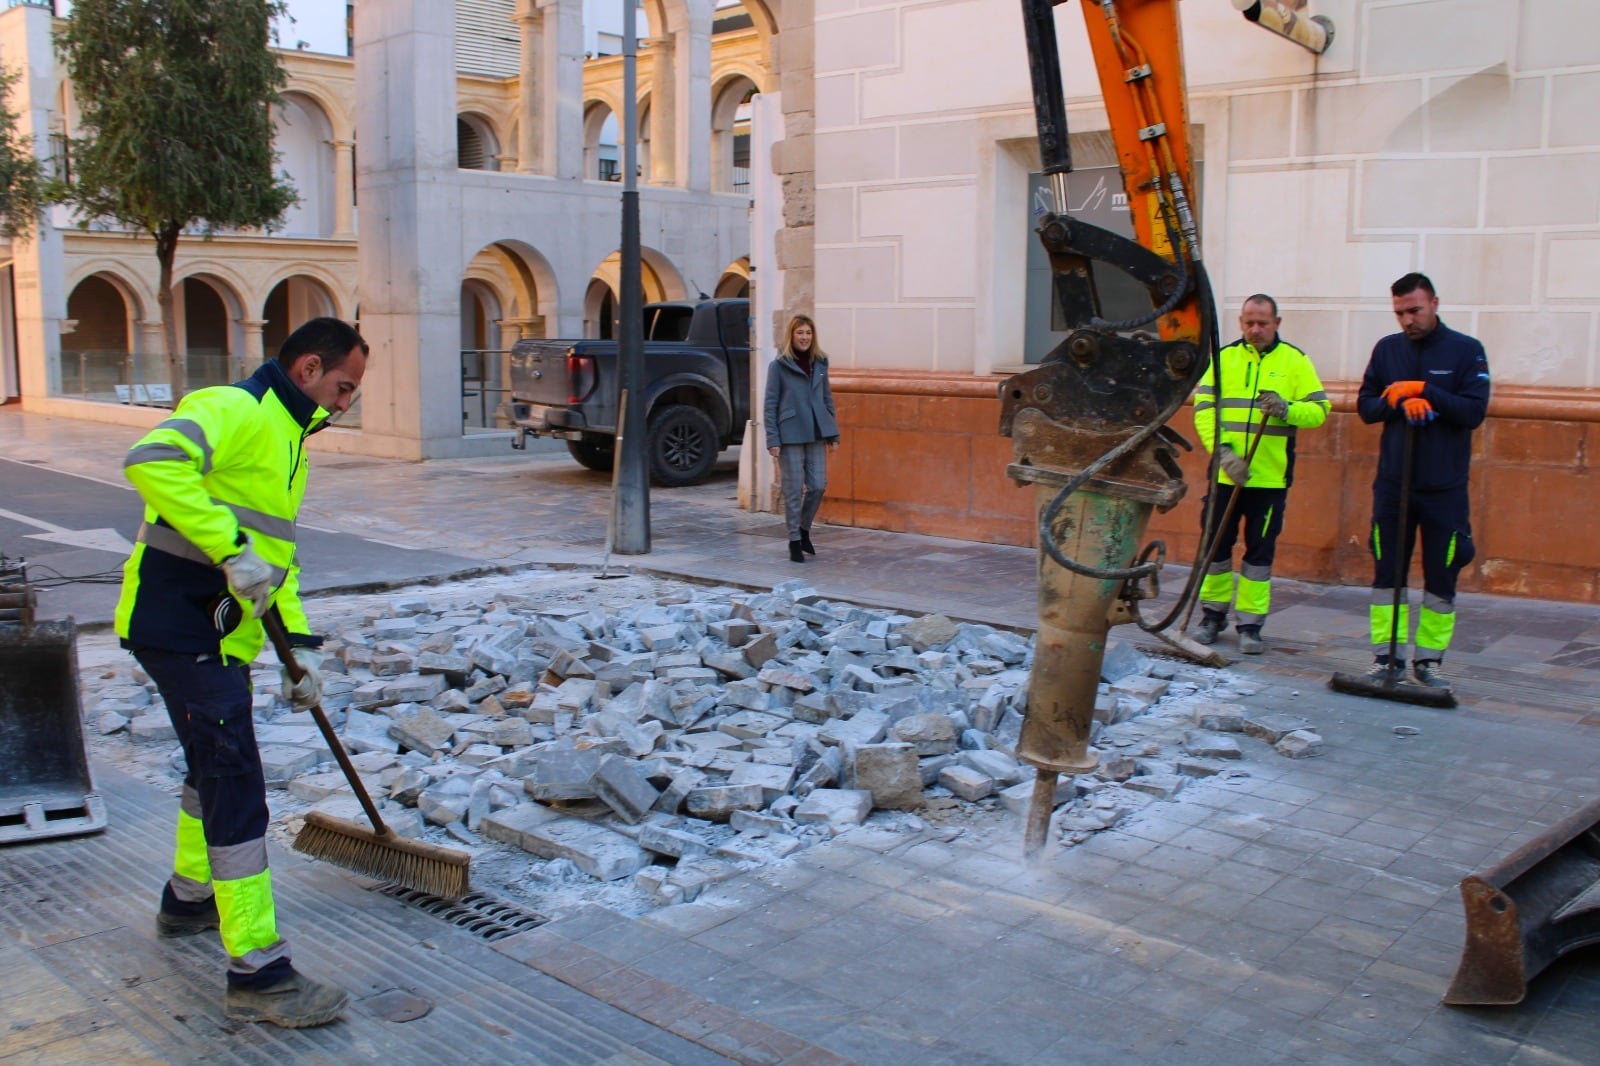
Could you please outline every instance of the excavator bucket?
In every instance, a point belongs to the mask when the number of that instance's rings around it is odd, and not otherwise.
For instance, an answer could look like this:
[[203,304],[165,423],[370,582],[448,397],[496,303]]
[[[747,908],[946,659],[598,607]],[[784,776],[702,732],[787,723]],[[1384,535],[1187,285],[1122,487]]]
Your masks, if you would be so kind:
[[1515,1005],[1525,998],[1529,981],[1558,958],[1585,945],[1600,943],[1600,802],[1594,801],[1487,869],[1464,878],[1460,885],[1466,917],[1466,940],[1458,970],[1442,1002],[1451,1005]]
[[0,574],[0,844],[101,831],[107,825],[104,803],[94,790],[89,770],[78,685],[75,623],[71,620],[34,622],[32,592],[24,582],[9,582]]

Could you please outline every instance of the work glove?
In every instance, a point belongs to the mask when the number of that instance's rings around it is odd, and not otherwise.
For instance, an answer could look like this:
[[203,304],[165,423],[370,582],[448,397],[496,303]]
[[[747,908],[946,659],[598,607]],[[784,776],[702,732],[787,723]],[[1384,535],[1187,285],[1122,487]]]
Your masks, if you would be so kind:
[[1219,463],[1222,469],[1237,486],[1244,487],[1248,479],[1249,466],[1246,460],[1242,457],[1229,445],[1223,445],[1218,452]]
[[1286,420],[1290,403],[1273,390],[1263,390],[1257,394],[1257,406],[1267,416]]
[[319,703],[322,691],[322,680],[320,669],[323,655],[315,649],[301,646],[293,649],[293,659],[303,672],[299,683],[294,682],[287,667],[280,667],[281,691],[284,699],[290,703],[296,711],[308,710]]
[[267,610],[274,590],[272,582],[273,570],[253,549],[247,540],[242,550],[221,564],[232,592],[239,599],[249,604],[254,618],[260,618]]
[[1437,413],[1431,404],[1425,399],[1418,396],[1404,400],[1402,407],[1403,411],[1408,421],[1414,425],[1424,424],[1434,419]]
[[1418,380],[1395,381],[1383,390],[1382,397],[1392,408],[1399,408],[1403,401],[1421,395],[1425,387],[1425,382]]

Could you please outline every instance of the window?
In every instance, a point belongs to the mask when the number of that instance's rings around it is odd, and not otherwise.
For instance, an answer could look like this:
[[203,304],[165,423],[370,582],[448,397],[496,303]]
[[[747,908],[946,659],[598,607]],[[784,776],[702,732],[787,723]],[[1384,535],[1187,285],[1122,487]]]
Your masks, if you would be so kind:
[[[1066,336],[1068,329],[1055,302],[1049,260],[1035,231],[1054,204],[1050,183],[1042,173],[1029,174],[1029,201],[1025,320],[1025,358],[1028,363],[1040,363]],[[1067,174],[1068,215],[1130,238],[1135,234],[1119,167],[1091,167]],[[1112,321],[1132,319],[1153,309],[1147,290],[1121,271],[1097,261],[1092,266],[1092,276],[1100,302],[1102,318]],[[1196,190],[1191,209],[1199,211],[1203,189],[1202,164],[1195,163]]]

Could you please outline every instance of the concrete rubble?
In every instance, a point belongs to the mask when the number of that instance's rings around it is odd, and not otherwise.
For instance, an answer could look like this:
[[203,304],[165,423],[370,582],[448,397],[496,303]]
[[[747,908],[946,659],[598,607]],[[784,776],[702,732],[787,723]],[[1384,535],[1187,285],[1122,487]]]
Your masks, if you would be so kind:
[[[630,883],[652,905],[694,900],[707,887],[871,821],[892,828],[919,827],[965,809],[1023,812],[1031,798],[1033,770],[1016,759],[1032,648],[1030,638],[988,626],[827,601],[796,579],[765,592],[672,585],[652,600],[617,610],[500,590],[467,607],[414,591],[388,595],[385,606],[337,629],[326,642],[324,705],[374,797],[400,830],[453,844],[496,842],[521,850],[539,879]],[[1243,695],[1229,672],[1155,659],[1113,638],[1095,712],[1099,771],[1060,780],[1053,825],[1063,846],[1114,826],[1153,803],[1177,801],[1192,782],[1249,774],[1247,758],[1319,755],[1323,741],[1297,715],[1253,713],[1228,699]],[[263,657],[255,671],[257,730],[269,787],[305,804],[348,812],[355,801],[307,713],[294,713],[278,698],[279,672]],[[136,670],[88,682],[84,712],[97,731],[149,747],[174,745],[174,734],[154,687]]]

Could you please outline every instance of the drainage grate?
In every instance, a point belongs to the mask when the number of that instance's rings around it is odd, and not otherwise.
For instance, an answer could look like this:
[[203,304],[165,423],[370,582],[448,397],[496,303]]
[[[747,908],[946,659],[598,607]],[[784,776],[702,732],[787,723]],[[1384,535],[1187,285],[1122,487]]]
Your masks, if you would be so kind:
[[468,931],[480,938],[492,942],[535,928],[550,921],[548,917],[524,909],[500,899],[477,892],[471,892],[455,900],[406,888],[396,884],[385,884],[375,889],[383,894],[420,909]]

